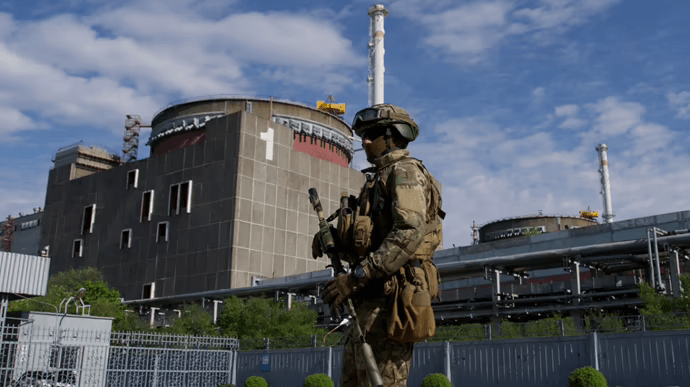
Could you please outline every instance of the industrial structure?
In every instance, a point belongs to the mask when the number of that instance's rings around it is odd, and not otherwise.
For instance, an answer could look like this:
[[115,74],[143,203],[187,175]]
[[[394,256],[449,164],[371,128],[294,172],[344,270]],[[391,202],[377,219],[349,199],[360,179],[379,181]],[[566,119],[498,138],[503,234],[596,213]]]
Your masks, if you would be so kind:
[[40,228],[44,213],[43,208],[37,207],[29,214],[19,213],[17,217],[8,216],[6,220],[0,222],[0,240],[2,240],[2,245],[0,251],[20,254],[33,255],[42,255],[47,256],[48,251],[42,251],[40,244]]
[[118,288],[125,299],[153,299],[191,293],[248,287],[262,279],[316,271],[325,268],[328,259],[313,260],[309,251],[312,235],[318,227],[309,205],[307,191],[311,187],[317,188],[327,209],[335,210],[342,191],[356,194],[364,181],[363,174],[348,167],[354,153],[351,128],[342,118],[328,112],[293,102],[259,98],[215,97],[174,104],[161,110],[153,117],[149,159],[104,165],[98,173],[88,174],[84,166],[117,158],[103,154],[98,160],[84,158],[82,146],[59,151],[49,175],[40,245],[49,249],[52,258],[51,273],[87,266],[100,268],[109,283]]
[[[130,305],[139,307],[154,325],[184,302],[199,302],[213,310],[215,320],[221,300],[229,295],[285,297],[289,306],[293,299],[310,300],[326,325],[330,316],[328,308],[318,302],[322,286],[333,277],[326,258],[312,260],[309,249],[318,223],[309,206],[307,188],[317,188],[327,212],[338,208],[341,192],[358,193],[365,175],[350,168],[355,150],[352,130],[342,117],[346,108],[332,96],[314,106],[270,98],[217,96],[171,104],[155,114],[151,122],[150,158],[138,160],[139,129],[146,126],[139,116],[127,115],[122,157],[78,144],[58,150],[49,177],[44,213],[40,211],[40,238],[30,248],[52,257],[51,273],[87,266],[99,268]],[[640,304],[639,283],[643,280],[670,296],[679,297],[682,291],[679,276],[690,245],[690,211],[613,222],[606,143],[598,146],[604,224],[596,223],[597,212],[583,210],[579,216],[541,214],[508,218],[472,227],[473,245],[437,251],[434,258],[443,280],[441,298],[433,304],[440,323],[536,319],[555,313],[570,313],[578,322],[584,311],[593,309],[635,314]],[[370,7],[369,86],[369,105],[384,103],[384,19],[388,12],[382,4]],[[14,249],[18,242],[17,221],[4,241]]]

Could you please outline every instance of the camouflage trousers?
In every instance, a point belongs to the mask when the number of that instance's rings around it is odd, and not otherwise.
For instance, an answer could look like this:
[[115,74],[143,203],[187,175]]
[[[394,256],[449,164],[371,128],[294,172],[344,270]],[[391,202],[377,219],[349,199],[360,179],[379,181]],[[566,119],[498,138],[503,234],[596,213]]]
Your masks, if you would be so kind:
[[[385,299],[378,298],[371,300],[365,300],[357,308],[357,314],[362,330],[365,334],[366,341],[371,347],[385,387],[406,387],[411,362],[414,343],[402,343],[388,338],[387,330],[388,320],[390,313],[389,309],[385,307]],[[358,333],[356,327],[352,325],[348,331],[347,341],[344,348],[343,366],[341,380],[341,387],[369,387],[370,383],[367,374],[365,363],[357,337]]]

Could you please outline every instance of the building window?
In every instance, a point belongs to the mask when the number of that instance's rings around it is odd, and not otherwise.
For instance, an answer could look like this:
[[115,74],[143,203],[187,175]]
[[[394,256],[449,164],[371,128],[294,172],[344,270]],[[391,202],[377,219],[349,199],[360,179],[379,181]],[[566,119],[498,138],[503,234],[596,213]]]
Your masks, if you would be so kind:
[[142,201],[140,218],[140,222],[149,221],[151,220],[151,216],[153,211],[153,196],[154,190],[143,192],[142,197]]
[[169,200],[169,216],[177,215],[183,212],[190,213],[191,209],[192,180],[184,182],[170,185]]
[[142,299],[153,299],[155,296],[155,282],[153,282],[149,283],[143,284],[142,289]]
[[247,101],[246,104],[246,112],[251,113],[252,111],[252,102]]
[[124,229],[126,230],[122,230],[121,234],[120,249],[127,249],[131,247],[131,237],[132,229]]
[[128,170],[127,177],[126,189],[134,188],[138,188],[138,184],[139,170],[137,169],[129,171]]
[[81,239],[74,239],[73,244],[72,257],[75,258],[82,257],[83,255],[83,240]]
[[96,204],[89,205],[84,208],[81,233],[82,234],[92,233],[95,220],[95,216]]
[[157,235],[156,242],[166,242],[168,241],[169,231],[169,222],[159,222],[158,224],[157,231]]
[[30,228],[37,227],[40,223],[38,219],[30,221],[21,223],[21,230],[29,229]]

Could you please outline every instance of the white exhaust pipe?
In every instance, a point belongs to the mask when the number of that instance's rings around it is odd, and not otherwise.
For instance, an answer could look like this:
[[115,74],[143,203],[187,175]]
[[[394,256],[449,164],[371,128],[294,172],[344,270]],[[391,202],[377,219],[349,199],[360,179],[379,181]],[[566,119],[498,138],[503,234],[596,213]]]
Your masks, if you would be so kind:
[[370,31],[369,30],[370,40],[368,45],[369,49],[369,72],[367,81],[369,87],[368,100],[369,106],[384,103],[384,74],[385,70],[384,63],[384,39],[385,35],[384,26],[384,18],[389,14],[383,4],[375,4],[369,9],[368,14],[371,18]]
[[608,154],[607,156],[608,146],[605,144],[600,144],[595,148],[598,152],[599,164],[600,166],[599,171],[601,178],[601,191],[604,209],[602,215],[603,223],[611,223],[614,216],[611,201],[610,181],[608,163]]

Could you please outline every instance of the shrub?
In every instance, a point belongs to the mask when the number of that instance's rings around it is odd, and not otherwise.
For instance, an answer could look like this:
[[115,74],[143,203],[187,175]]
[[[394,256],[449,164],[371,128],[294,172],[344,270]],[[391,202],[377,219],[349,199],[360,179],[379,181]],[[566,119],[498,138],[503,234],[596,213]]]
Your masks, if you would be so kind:
[[583,367],[575,370],[570,374],[569,379],[569,387],[607,387],[608,385],[607,381],[604,375],[599,371],[591,367]]
[[261,377],[255,376],[250,376],[250,377],[246,379],[244,383],[244,387],[269,387],[269,385],[265,379]]
[[304,382],[304,387],[334,387],[334,383],[328,375],[324,374],[314,374],[307,377]]
[[426,376],[422,383],[422,387],[452,387],[450,382],[445,375],[441,374],[431,374]]

